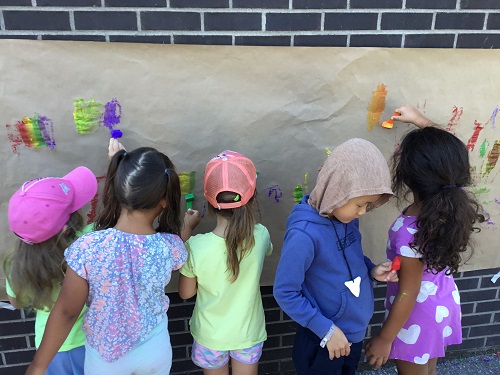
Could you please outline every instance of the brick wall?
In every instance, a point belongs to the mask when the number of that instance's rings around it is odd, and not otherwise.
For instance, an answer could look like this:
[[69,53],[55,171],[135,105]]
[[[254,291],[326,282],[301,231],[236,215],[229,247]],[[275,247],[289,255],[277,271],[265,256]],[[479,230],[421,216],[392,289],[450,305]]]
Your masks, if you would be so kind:
[[[237,45],[381,47],[410,48],[500,48],[500,0],[0,0],[0,38],[177,44]],[[463,329],[464,343],[449,350],[481,349],[500,345],[500,292],[490,280],[497,270],[490,269],[457,274],[457,281],[462,297]],[[0,309],[0,374],[13,375],[23,373],[34,352],[34,320],[23,312]],[[294,370],[290,358],[295,325],[278,307],[272,295],[272,287],[262,287],[268,334],[259,373],[279,374]],[[201,374],[189,360],[191,338],[188,329],[188,320],[194,306],[194,300],[183,302],[176,293],[169,295],[172,303],[169,315],[174,357],[173,374]],[[375,290],[375,313],[366,336],[376,333],[384,316],[383,301],[385,287],[379,284]]]

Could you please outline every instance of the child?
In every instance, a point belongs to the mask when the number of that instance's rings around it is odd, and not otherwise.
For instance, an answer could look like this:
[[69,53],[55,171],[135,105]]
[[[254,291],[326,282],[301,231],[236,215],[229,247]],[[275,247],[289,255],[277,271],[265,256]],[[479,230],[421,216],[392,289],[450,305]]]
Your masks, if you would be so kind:
[[354,374],[360,358],[365,332],[373,312],[374,301],[372,279],[381,281],[396,280],[395,271],[390,272],[391,261],[375,266],[362,252],[358,218],[367,212],[385,203],[391,197],[390,174],[386,161],[380,151],[370,142],[360,139],[351,139],[335,148],[325,162],[319,173],[316,185],[310,195],[305,195],[300,204],[295,205],[288,219],[284,242],[274,284],[274,295],[281,309],[299,324],[295,339],[292,357],[298,375],[313,374]]
[[[39,348],[49,315],[60,291],[60,284],[63,280],[67,265],[64,259],[64,251],[75,239],[83,227],[83,218],[78,211],[93,198],[97,191],[97,180],[93,173],[85,167],[78,167],[62,178],[41,178],[26,182],[10,199],[8,210],[9,227],[19,238],[16,251],[5,259],[4,269],[7,276],[6,287],[10,303],[17,308],[32,308],[36,311],[35,326],[35,346]],[[69,327],[70,331],[67,338],[62,344],[58,352],[48,366],[46,374],[51,375],[75,374],[84,375],[85,343],[85,336],[82,330],[83,314],[86,309],[82,305],[76,314],[74,323]]]
[[470,237],[476,222],[481,221],[480,207],[472,195],[463,189],[471,184],[470,168],[467,149],[463,143],[453,135],[436,127],[414,107],[403,107],[396,110],[402,114],[393,119],[413,123],[420,128],[406,134],[393,158],[393,189],[400,198],[412,193],[413,201],[396,220],[390,228],[387,249],[387,257],[392,260],[397,255],[401,257],[401,263],[398,283],[389,283],[387,288],[386,305],[389,312],[381,331],[367,343],[366,349],[371,364],[378,368],[390,358],[395,359],[398,373],[402,375],[425,374],[436,374],[437,357],[445,357],[445,346],[462,343],[460,300],[459,293],[452,275],[457,270],[462,258],[462,254],[470,246]]
[[[78,313],[86,302],[89,308],[85,316],[83,328],[86,334],[85,375],[104,374],[169,374],[172,356],[166,311],[170,302],[164,293],[164,286],[169,282],[172,271],[180,268],[187,258],[187,252],[179,235],[181,227],[180,216],[180,184],[174,166],[168,157],[153,148],[140,148],[130,152],[119,149],[111,159],[103,193],[103,208],[96,221],[97,231],[84,235],[65,251],[68,267],[60,295],[49,319],[43,340],[27,373],[32,374],[43,374],[45,369],[66,336]],[[158,225],[156,229],[152,226],[158,217]]]
[[256,170],[254,164],[247,157],[232,151],[226,151],[209,161],[206,167],[204,181],[205,196],[209,204],[209,209],[216,214],[217,224],[212,232],[192,237],[187,243],[189,251],[189,261],[180,269],[179,292],[182,298],[187,299],[197,294],[196,303],[190,325],[191,332],[194,338],[192,357],[193,362],[203,369],[204,374],[229,375],[229,358],[230,356],[233,375],[246,375],[257,374],[258,365],[266,335],[264,314],[260,291],[259,282],[265,256],[272,253],[272,245],[268,231],[263,225],[255,223],[254,208],[256,189]]

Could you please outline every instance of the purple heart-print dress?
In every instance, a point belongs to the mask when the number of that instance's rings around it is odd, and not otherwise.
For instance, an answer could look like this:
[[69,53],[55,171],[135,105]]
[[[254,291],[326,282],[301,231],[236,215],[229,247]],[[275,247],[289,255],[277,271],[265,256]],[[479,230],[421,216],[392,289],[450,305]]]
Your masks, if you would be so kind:
[[[462,337],[460,299],[459,292],[452,275],[446,275],[444,271],[435,274],[424,269],[420,290],[415,305],[409,318],[393,342],[389,358],[402,360],[419,364],[425,364],[430,358],[445,357],[445,346],[462,343]],[[387,257],[392,261],[397,254],[407,257],[418,258],[422,256],[410,248],[409,243],[411,243],[416,232],[416,216],[408,216],[401,214],[395,221],[389,230],[387,249]],[[387,315],[398,292],[398,282],[388,283],[386,298]]]

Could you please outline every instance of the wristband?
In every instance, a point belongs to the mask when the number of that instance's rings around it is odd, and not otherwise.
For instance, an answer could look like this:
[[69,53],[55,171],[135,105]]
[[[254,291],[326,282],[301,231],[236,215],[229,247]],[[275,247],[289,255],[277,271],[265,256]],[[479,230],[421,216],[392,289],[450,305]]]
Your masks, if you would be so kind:
[[336,325],[332,323],[332,324],[326,335],[323,338],[320,343],[320,347],[323,348],[327,345],[326,344],[332,336],[334,332],[335,326]]

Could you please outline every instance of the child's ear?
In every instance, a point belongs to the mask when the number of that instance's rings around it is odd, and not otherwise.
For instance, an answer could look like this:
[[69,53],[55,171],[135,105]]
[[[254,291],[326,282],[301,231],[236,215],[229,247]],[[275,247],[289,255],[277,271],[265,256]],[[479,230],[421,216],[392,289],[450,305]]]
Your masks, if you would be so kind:
[[164,198],[160,200],[160,204],[163,210],[164,209],[167,207],[167,202],[166,198]]

